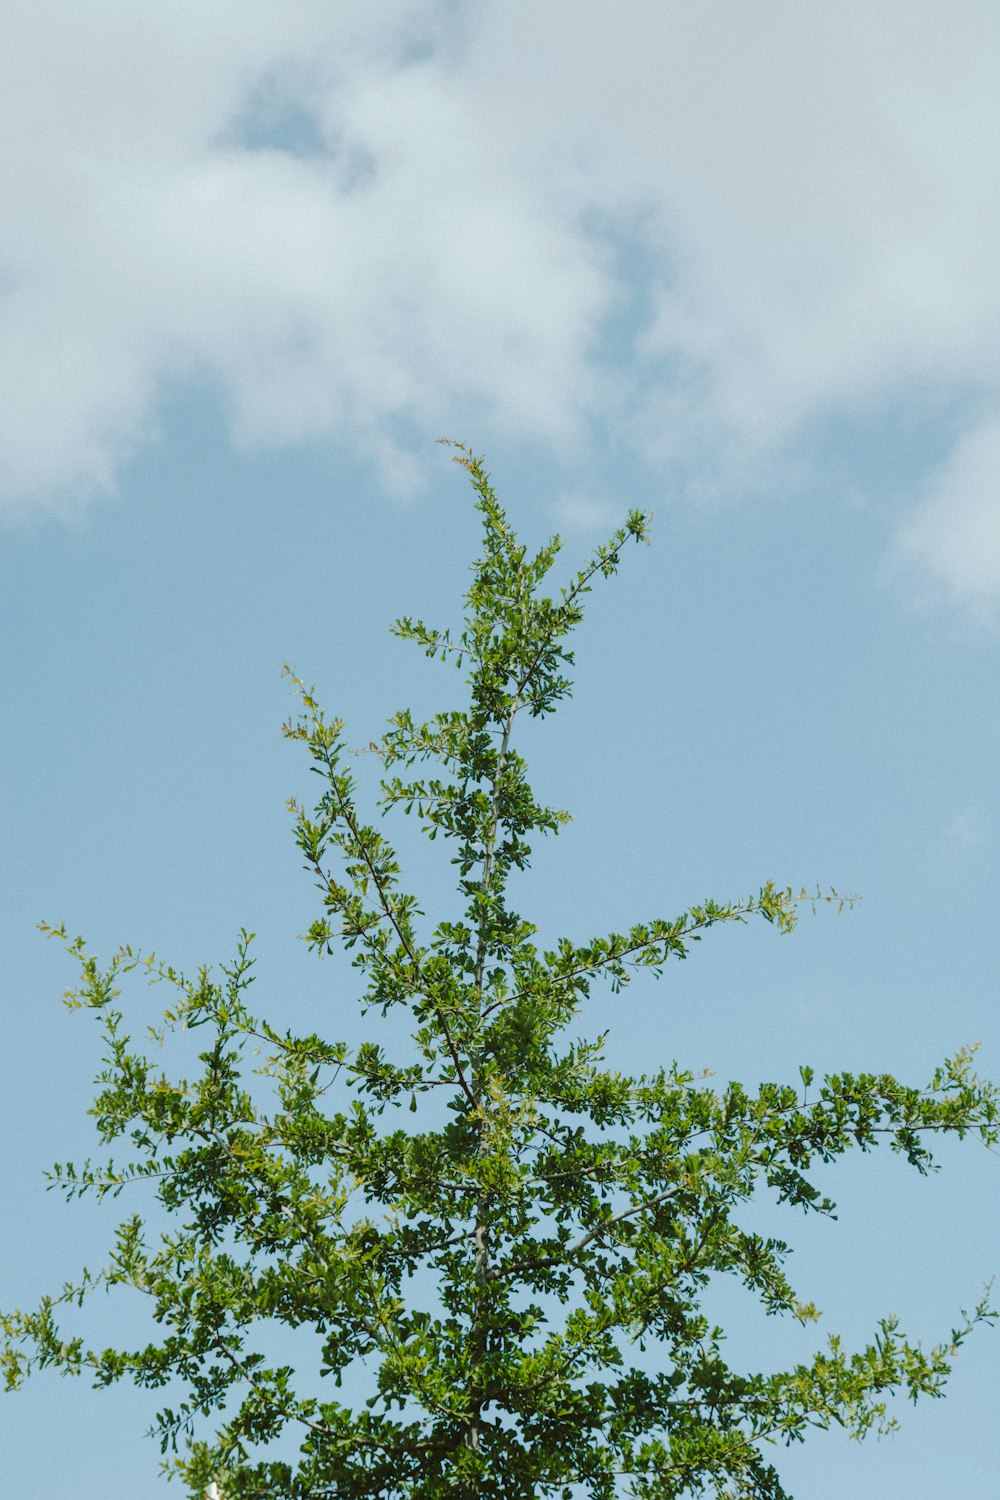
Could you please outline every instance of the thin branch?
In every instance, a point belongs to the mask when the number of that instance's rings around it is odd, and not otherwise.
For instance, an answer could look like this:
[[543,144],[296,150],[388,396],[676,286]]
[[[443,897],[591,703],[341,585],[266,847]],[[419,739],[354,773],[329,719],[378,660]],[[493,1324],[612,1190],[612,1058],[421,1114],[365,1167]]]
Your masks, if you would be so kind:
[[[474,1234],[474,1230],[470,1228],[455,1235],[450,1238],[428,1246],[424,1246],[415,1252],[416,1256],[420,1257],[432,1254],[468,1240]],[[400,1248],[380,1250],[379,1260],[397,1258],[411,1258],[414,1253]]]
[[[511,701],[504,728],[491,790],[490,819],[484,851],[482,876],[479,890],[484,896],[488,895],[499,819],[499,784],[505,767],[514,720],[520,706],[521,685]],[[477,993],[481,996],[487,944],[486,937],[486,918],[482,916],[480,923],[474,981]],[[488,1013],[488,1008],[480,1011],[481,1019]]]
[[311,1430],[325,1437],[332,1438],[336,1437],[335,1431],[325,1424],[316,1422],[290,1407],[274,1400],[274,1394],[260,1378],[243,1364],[220,1335],[216,1335],[212,1342],[212,1346],[225,1356],[236,1371],[271,1402],[278,1413],[287,1419],[297,1421]]
[[[594,973],[612,963],[620,962],[639,952],[661,945],[670,938],[682,939],[693,933],[706,929],[724,919],[719,917],[704,918],[672,933],[646,939],[615,952],[609,953],[598,959],[582,964],[559,976],[551,976],[552,983],[557,986],[568,984],[585,973]],[[502,1006],[509,1006],[533,995],[534,989],[524,989],[493,1001],[483,1012],[484,1018]],[[741,909],[736,915],[751,915],[758,909],[755,903]]]
[[565,615],[569,606],[576,596],[586,591],[587,587],[596,574],[613,559],[617,560],[627,543],[629,536],[634,533],[628,532],[621,540],[605,557],[596,556],[577,578],[567,591],[558,609],[554,612],[552,629],[543,638],[538,650],[525,671],[517,687],[517,697],[521,694],[529,681],[542,656],[552,640],[558,618]]
[[[409,1383],[417,1392],[420,1398],[428,1408],[453,1421],[460,1421],[464,1415],[427,1397],[407,1358],[404,1346],[400,1343],[393,1330],[387,1323],[380,1304],[377,1292],[372,1284],[368,1267],[362,1262],[360,1266],[361,1273],[368,1283],[369,1291],[378,1321],[389,1343],[406,1372]],[[363,1326],[369,1331],[368,1320],[364,1320]],[[376,1344],[381,1342],[374,1334]]]
[[604,1221],[557,1255],[550,1255],[537,1260],[523,1260],[493,1272],[490,1279],[498,1279],[516,1274],[523,1270],[536,1270],[563,1263],[603,1236],[611,1226],[679,1195],[684,1191],[683,1187],[675,1187],[638,1204],[634,1204]]
[[[382,913],[391,924],[401,946],[412,965],[418,981],[421,975],[421,965],[408,936],[400,923],[395,904],[389,900],[376,869],[359,835],[357,823],[343,801],[339,801],[342,814],[349,829],[362,850],[362,856],[377,889]],[[426,999],[433,1008],[438,1020],[462,1090],[473,1107],[478,1107],[475,1096],[469,1086],[461,1062],[460,1056],[439,1002],[424,984],[418,982],[411,987]],[[310,863],[328,890],[331,882],[318,859],[309,859]],[[406,984],[412,984],[412,978],[403,972],[392,957],[383,953],[380,957],[388,957],[397,977]],[[362,933],[362,938],[372,951],[376,951],[373,943]]]

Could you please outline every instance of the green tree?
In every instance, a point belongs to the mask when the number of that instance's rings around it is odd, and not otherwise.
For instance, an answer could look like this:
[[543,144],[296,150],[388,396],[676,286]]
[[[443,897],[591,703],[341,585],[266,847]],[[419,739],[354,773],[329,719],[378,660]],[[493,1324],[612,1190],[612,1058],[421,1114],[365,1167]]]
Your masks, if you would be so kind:
[[[351,949],[374,1038],[357,1047],[276,1027],[250,1010],[251,935],[243,934],[231,965],[190,979],[126,947],[104,968],[60,927],[83,977],[70,1002],[96,1011],[108,1049],[94,1110],[102,1142],[129,1141],[130,1162],[56,1166],[53,1177],[70,1194],[115,1195],[145,1179],[167,1217],[154,1234],[136,1213],[121,1222],[107,1267],[3,1322],[6,1385],[16,1388],[33,1369],[54,1366],[104,1386],[123,1378],[167,1392],[156,1422],[167,1462],[199,1497],[215,1482],[225,1500],[241,1497],[571,1497],[785,1496],[768,1449],[837,1423],[857,1436],[892,1425],[885,1401],[894,1392],[937,1395],[970,1327],[991,1315],[985,1301],[938,1347],[925,1351],[885,1319],[868,1347],[848,1354],[835,1336],[812,1361],[775,1374],[732,1369],[725,1360],[723,1334],[701,1312],[702,1290],[714,1272],[737,1277],[768,1312],[811,1321],[783,1271],[787,1245],[740,1227],[741,1210],[762,1187],[791,1208],[827,1215],[834,1207],[809,1179],[810,1166],[884,1141],[925,1173],[934,1131],[997,1140],[997,1089],[975,1078],[967,1051],[944,1063],[922,1089],[883,1075],[840,1076],[717,1090],[679,1065],[630,1078],[602,1064],[602,1042],[565,1039],[595,983],[622,989],[639,969],[657,975],[714,926],[762,917],[787,934],[806,895],[768,883],[755,895],[539,952],[533,925],[510,904],[511,877],[527,865],[534,836],[557,831],[567,815],[536,801],[515,742],[519,719],[548,716],[570,692],[568,641],[593,582],[616,572],[628,541],[646,539],[647,519],[637,511],[555,599],[541,591],[559,550],[558,538],[531,557],[512,532],[481,460],[459,447],[482,517],[484,542],[458,635],[403,617],[394,632],[466,672],[468,706],[421,723],[400,711],[378,743],[382,808],[416,816],[427,838],[447,841],[459,888],[458,920],[430,921],[404,886],[392,845],[359,811],[341,721],[328,719],[297,677],[301,714],[285,731],[305,745],[323,789],[311,813],[293,802],[296,839],[321,893],[322,911],[307,932],[314,950]],[[196,1076],[173,1082],[131,1043],[117,995],[132,970],[172,987],[161,1042],[204,1027]],[[59,1322],[94,1290],[121,1285],[147,1294],[160,1334],[143,1348],[95,1350]],[[310,1331],[327,1379],[304,1380],[269,1356],[269,1324]],[[408,1017],[413,1050],[395,1058],[375,1039],[378,1016]],[[262,1107],[246,1054],[262,1048],[270,1109]]]

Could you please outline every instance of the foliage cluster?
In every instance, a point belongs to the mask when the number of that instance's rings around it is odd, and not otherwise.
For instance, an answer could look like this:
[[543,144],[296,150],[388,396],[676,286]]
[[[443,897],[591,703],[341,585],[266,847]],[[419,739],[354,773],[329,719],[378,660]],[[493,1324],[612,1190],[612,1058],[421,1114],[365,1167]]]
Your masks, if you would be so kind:
[[[107,1266],[3,1321],[6,1385],[49,1365],[105,1386],[124,1378],[166,1394],[155,1424],[167,1458],[196,1498],[215,1482],[224,1500],[471,1496],[668,1500],[693,1494],[787,1500],[768,1449],[837,1423],[857,1436],[892,1426],[887,1397],[939,1394],[961,1341],[990,1312],[984,1301],[937,1347],[925,1351],[885,1319],[866,1348],[851,1353],[833,1336],[811,1361],[777,1373],[734,1370],[701,1304],[710,1277],[736,1277],[770,1314],[815,1320],[786,1277],[787,1244],[741,1227],[741,1211],[762,1188],[793,1210],[832,1213],[809,1169],[884,1140],[922,1174],[933,1165],[927,1139],[942,1131],[997,1141],[997,1090],[974,1076],[970,1052],[959,1052],[921,1089],[884,1075],[849,1075],[718,1089],[678,1065],[627,1078],[604,1064],[603,1039],[568,1039],[594,984],[625,987],[637,972],[676,963],[713,927],[762,918],[787,934],[807,893],[765,884],[756,894],[541,951],[510,890],[538,835],[556,832],[567,815],[536,800],[514,740],[519,716],[549,716],[570,691],[570,638],[594,580],[614,574],[628,543],[647,539],[647,519],[637,511],[555,599],[541,590],[559,551],[558,538],[531,557],[513,534],[481,460],[461,447],[485,536],[460,634],[403,617],[394,631],[466,673],[468,705],[421,722],[400,711],[378,743],[383,810],[401,810],[450,850],[462,906],[459,919],[431,922],[407,888],[389,838],[360,812],[342,721],[325,717],[312,691],[293,676],[302,712],[285,730],[306,748],[322,789],[311,811],[293,802],[296,839],[321,897],[307,940],[320,953],[342,944],[353,955],[366,1011],[408,1019],[414,1051],[402,1060],[374,1039],[356,1047],[274,1026],[251,1008],[252,936],[244,933],[230,965],[189,978],[126,947],[105,968],[60,927],[83,977],[70,1002],[96,1012],[108,1049],[93,1111],[102,1142],[127,1141],[128,1162],[56,1166],[53,1177],[68,1193],[113,1197],[144,1181],[178,1226],[154,1241],[138,1212],[121,1222]],[[157,1039],[203,1027],[198,1076],[173,1080],[129,1037],[118,988],[132,970],[169,985],[174,996]],[[97,1349],[63,1330],[63,1313],[99,1288],[126,1287],[148,1299],[161,1335],[142,1347]],[[276,1322],[314,1337],[325,1378],[314,1388],[268,1356],[268,1327]],[[274,1092],[266,1111],[247,1078],[256,1052]],[[362,1365],[373,1395],[358,1400]]]

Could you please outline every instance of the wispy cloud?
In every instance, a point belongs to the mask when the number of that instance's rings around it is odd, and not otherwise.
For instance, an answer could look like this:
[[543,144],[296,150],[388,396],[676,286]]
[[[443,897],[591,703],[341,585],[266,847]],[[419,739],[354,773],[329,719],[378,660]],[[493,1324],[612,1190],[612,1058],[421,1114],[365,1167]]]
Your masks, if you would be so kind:
[[582,493],[569,493],[561,496],[552,508],[558,525],[564,530],[579,533],[589,533],[599,530],[611,530],[623,522],[622,506],[615,506],[606,501],[594,498]]
[[[816,8],[785,3],[605,6],[593,0],[332,7],[323,0],[225,0],[152,9],[121,0],[33,0],[8,7],[0,82],[0,328],[0,500],[11,509],[112,489],[122,462],[151,433],[163,389],[187,378],[213,381],[224,395],[235,441],[249,446],[332,436],[375,458],[388,486],[404,490],[420,480],[402,432],[465,431],[541,440],[586,462],[588,430],[612,427],[648,464],[682,461],[697,484],[774,469],[803,425],[821,413],[971,390],[981,412],[998,399],[1000,196],[994,174],[1000,119],[995,84],[1000,18],[987,0]],[[966,433],[900,535],[900,548],[965,598],[1000,598],[997,498],[989,471],[998,427],[988,418]],[[640,312],[623,318],[641,283]]]
[[974,808],[969,808],[956,815],[946,827],[944,833],[944,843],[952,852],[967,853],[981,846],[986,838],[985,822],[980,812]]

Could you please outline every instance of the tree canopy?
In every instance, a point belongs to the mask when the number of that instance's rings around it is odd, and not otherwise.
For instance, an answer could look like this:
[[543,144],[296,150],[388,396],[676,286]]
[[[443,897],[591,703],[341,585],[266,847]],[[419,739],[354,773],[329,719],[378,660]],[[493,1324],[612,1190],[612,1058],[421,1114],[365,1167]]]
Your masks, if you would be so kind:
[[[93,1009],[107,1046],[93,1111],[102,1143],[122,1142],[128,1159],[56,1165],[51,1177],[68,1193],[114,1198],[145,1183],[159,1207],[120,1222],[109,1259],[30,1311],[4,1314],[2,1359],[8,1388],[45,1366],[89,1377],[98,1388],[126,1378],[161,1394],[155,1425],[166,1460],[192,1493],[277,1500],[579,1497],[672,1500],[694,1495],[789,1500],[773,1463],[774,1447],[836,1424],[858,1437],[892,1426],[888,1397],[938,1395],[967,1333],[992,1314],[985,1298],[936,1347],[923,1348],[885,1318],[866,1347],[850,1352],[832,1335],[812,1360],[781,1371],[734,1369],[702,1304],[710,1277],[734,1277],[768,1312],[808,1323],[819,1316],[786,1276],[787,1244],[744,1227],[745,1208],[762,1191],[791,1211],[832,1213],[810,1169],[884,1141],[922,1174],[933,1165],[929,1141],[942,1132],[998,1141],[998,1089],[975,1076],[969,1049],[942,1063],[924,1087],[869,1073],[720,1087],[677,1062],[631,1078],[606,1064],[603,1038],[572,1035],[594,985],[624,989],[641,971],[659,977],[716,926],[760,919],[789,934],[802,901],[841,900],[767,883],[753,894],[543,949],[513,894],[537,836],[557,832],[568,815],[535,799],[517,742],[519,722],[551,715],[571,691],[571,638],[593,584],[616,573],[630,542],[647,540],[648,520],[638,510],[558,593],[544,593],[560,539],[531,556],[512,531],[481,459],[457,446],[482,518],[483,544],[458,632],[403,616],[394,633],[464,673],[467,700],[422,722],[403,709],[369,750],[379,761],[381,810],[409,816],[450,854],[459,900],[451,916],[427,914],[384,830],[362,808],[345,728],[292,673],[300,710],[284,731],[306,749],[320,784],[314,807],[292,802],[295,836],[320,898],[306,939],[316,952],[349,951],[372,1038],[355,1047],[259,1016],[251,1003],[253,935],[243,932],[230,963],[189,976],[126,946],[105,966],[62,927],[44,929],[67,944],[82,973],[70,1005]],[[167,985],[172,996],[155,1039],[166,1051],[197,1027],[205,1040],[192,1076],[172,1076],[130,1037],[120,992],[133,973]],[[143,1347],[96,1349],[72,1329],[73,1311],[97,1289],[130,1288],[146,1297],[158,1331]],[[273,1357],[269,1329],[283,1324],[312,1346],[303,1371]],[[404,1056],[379,1031],[386,1017],[411,1036]]]

